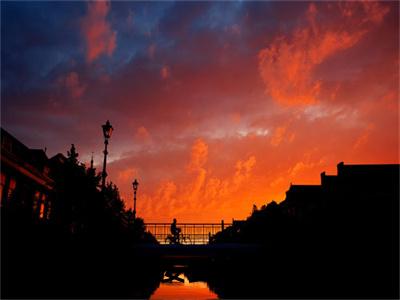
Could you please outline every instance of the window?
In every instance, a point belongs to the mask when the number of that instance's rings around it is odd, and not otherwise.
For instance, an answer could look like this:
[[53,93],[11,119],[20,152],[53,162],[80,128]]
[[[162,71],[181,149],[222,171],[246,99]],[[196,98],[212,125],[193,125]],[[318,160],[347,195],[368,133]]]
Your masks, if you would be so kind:
[[16,180],[14,178],[10,178],[9,186],[8,189],[7,194],[7,198],[5,199],[10,200],[11,200],[15,193],[16,185]]
[[51,206],[50,208],[50,202],[47,201],[47,195],[38,191],[36,191],[34,196],[33,207],[33,212],[34,216],[39,218],[40,219],[49,219]]
[[45,217],[47,220],[46,203],[46,198],[47,198],[45,194],[42,194],[40,205],[39,216],[40,219],[44,219]]
[[0,202],[2,205],[3,201],[3,192],[5,191],[6,179],[6,175],[3,173],[1,173],[0,190]]
[[45,215],[45,205],[42,201],[40,205],[39,218],[42,219],[43,219]]
[[38,191],[36,191],[34,195],[33,204],[33,208],[32,206],[33,213],[36,217],[37,214],[38,209],[39,211],[40,199],[40,192]]
[[51,201],[47,201],[47,209],[45,215],[46,219],[48,220],[50,219],[51,211],[51,203],[52,205]]

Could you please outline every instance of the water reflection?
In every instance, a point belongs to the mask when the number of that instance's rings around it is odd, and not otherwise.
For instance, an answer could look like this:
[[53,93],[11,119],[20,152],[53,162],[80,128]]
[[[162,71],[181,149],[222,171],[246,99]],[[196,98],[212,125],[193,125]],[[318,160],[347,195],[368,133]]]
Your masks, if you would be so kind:
[[174,299],[185,300],[193,299],[200,300],[207,300],[218,299],[218,296],[209,289],[207,283],[202,281],[190,282],[184,273],[186,268],[185,266],[174,266],[174,267],[164,272],[164,276],[162,282],[158,288],[150,298],[150,300],[170,300]]

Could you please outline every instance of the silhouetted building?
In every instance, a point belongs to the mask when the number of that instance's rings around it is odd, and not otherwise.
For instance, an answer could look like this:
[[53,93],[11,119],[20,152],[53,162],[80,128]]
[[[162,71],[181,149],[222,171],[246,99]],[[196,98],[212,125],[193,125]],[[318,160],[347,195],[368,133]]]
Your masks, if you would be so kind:
[[393,193],[398,185],[399,173],[399,165],[395,164],[369,165],[346,165],[342,162],[337,165],[337,175],[326,175],[325,172],[321,173],[321,184],[325,191],[330,190],[337,190],[339,189],[347,193],[354,193],[359,194],[360,192],[364,194],[369,194],[370,191],[374,193],[370,196],[382,193],[389,194],[393,194]]
[[15,212],[37,220],[48,220],[51,213],[51,195],[53,188],[54,182],[49,176],[49,172],[48,159],[45,152],[40,149],[30,149],[2,128],[1,129],[1,182],[0,187],[1,207],[8,208]]
[[321,185],[291,185],[286,194],[285,200],[281,203],[281,207],[285,208],[288,214],[296,216],[301,218],[318,208],[326,208],[328,204],[331,209],[337,206],[337,208],[343,210],[345,206],[350,211],[350,206],[353,210],[357,206],[360,211],[372,204],[379,199],[387,199],[379,202],[379,208],[396,205],[399,182],[399,165],[395,164],[377,165],[346,165],[342,162],[337,165],[337,175],[328,175],[324,172],[321,173]]
[[282,207],[286,207],[289,215],[295,216],[299,218],[303,218],[308,216],[315,211],[316,208],[320,206],[321,202],[322,191],[322,187],[318,185],[291,185],[289,189],[286,193],[286,198],[284,202],[281,203]]
[[[264,247],[254,257],[240,257],[232,259],[224,267],[228,269],[217,276],[225,280],[215,283],[228,291],[226,297],[238,296],[236,286],[248,286],[245,292],[257,289],[249,298],[299,298],[398,299],[399,291],[399,180],[400,164],[376,165],[347,165],[342,162],[337,165],[337,175],[321,173],[321,185],[291,185],[286,194],[285,200],[278,204],[273,201],[259,210],[253,209],[253,213],[235,231],[233,226],[222,231],[213,238],[212,243],[254,243]],[[262,271],[262,275],[253,277],[247,281],[242,277],[238,278],[237,274],[254,274],[257,269]],[[261,277],[259,284],[253,283]],[[268,289],[263,285],[269,282]],[[224,279],[232,275],[231,279]]]
[[392,193],[398,185],[399,173],[399,169],[400,165],[396,164],[358,165],[356,164],[346,165],[341,161],[337,166],[337,175],[326,175],[326,172],[321,173],[321,185],[325,188],[347,188],[350,192],[359,189],[364,192],[373,190],[381,192]]
[[347,212],[350,214],[348,219],[354,219],[354,213],[357,213],[357,218],[369,217],[374,216],[373,220],[369,220],[368,224],[373,224],[376,219],[381,218],[382,222],[386,222],[389,216],[393,223],[395,220],[394,212],[398,213],[399,201],[399,165],[394,164],[378,165],[346,165],[342,162],[337,165],[337,176],[326,175],[324,171],[321,175],[321,184],[323,191],[323,198],[329,205],[330,209],[340,211],[341,216],[346,216]]
[[[342,289],[349,291],[364,291],[366,295],[378,297],[386,293],[390,294],[398,288],[399,276],[399,177],[400,165],[396,164],[368,165],[347,165],[342,162],[337,165],[337,175],[327,175],[325,172],[321,173],[321,185],[291,185],[286,194],[286,199],[280,205],[288,215],[293,216],[303,224],[312,224],[306,232],[313,240],[304,238],[302,242],[318,246],[323,252],[331,254],[329,262],[324,262],[329,270],[334,273],[343,271],[343,278]],[[367,284],[368,288],[361,288]]]

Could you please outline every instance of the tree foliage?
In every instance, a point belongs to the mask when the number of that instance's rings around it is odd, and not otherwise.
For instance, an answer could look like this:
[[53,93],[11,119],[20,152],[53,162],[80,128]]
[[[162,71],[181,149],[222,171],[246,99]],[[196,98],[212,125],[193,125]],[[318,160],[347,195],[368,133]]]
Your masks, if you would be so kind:
[[111,242],[115,245],[122,244],[130,244],[140,242],[156,242],[146,232],[143,220],[139,219],[134,220],[133,215],[131,210],[127,210],[123,201],[120,196],[118,187],[110,181],[102,191],[99,187],[101,178],[92,167],[88,168],[77,160],[78,155],[73,144],[66,160],[54,162],[51,168],[55,184],[54,190],[55,192],[51,219],[56,227],[66,235],[71,237],[76,240],[80,240],[88,242],[95,242],[107,244]]

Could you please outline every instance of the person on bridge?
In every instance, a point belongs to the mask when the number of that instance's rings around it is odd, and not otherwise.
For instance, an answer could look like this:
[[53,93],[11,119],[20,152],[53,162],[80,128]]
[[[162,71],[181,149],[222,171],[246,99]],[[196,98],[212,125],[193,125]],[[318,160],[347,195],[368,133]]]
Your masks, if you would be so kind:
[[180,244],[180,236],[181,228],[177,227],[177,220],[174,218],[170,228],[172,236],[173,236],[174,243]]

